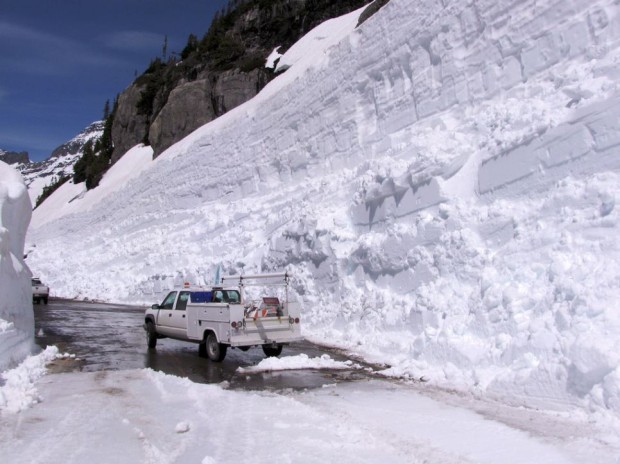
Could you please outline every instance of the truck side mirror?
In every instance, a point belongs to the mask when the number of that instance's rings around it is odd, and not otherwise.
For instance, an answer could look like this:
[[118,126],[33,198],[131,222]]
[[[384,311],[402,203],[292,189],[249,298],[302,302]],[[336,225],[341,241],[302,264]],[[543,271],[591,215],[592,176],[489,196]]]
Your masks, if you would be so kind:
[[151,307],[151,309],[156,310],[160,309],[160,306],[157,304],[153,304]]

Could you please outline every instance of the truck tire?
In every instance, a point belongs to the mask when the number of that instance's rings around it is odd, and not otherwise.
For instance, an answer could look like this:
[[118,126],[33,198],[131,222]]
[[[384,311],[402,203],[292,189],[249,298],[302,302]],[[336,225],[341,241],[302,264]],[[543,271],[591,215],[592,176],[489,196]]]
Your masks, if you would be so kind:
[[44,298],[43,300],[45,305],[49,304],[48,303],[48,297],[44,297]]
[[212,361],[217,362],[222,362],[226,355],[227,346],[222,344],[217,341],[217,338],[213,332],[209,332],[206,339],[206,349],[208,358]]
[[149,321],[146,325],[146,333],[147,345],[149,349],[152,349],[156,347],[157,343],[157,335],[154,324],[153,323]]
[[276,357],[280,355],[282,351],[283,347],[284,346],[280,344],[275,346],[271,345],[264,344],[262,347],[264,354],[269,357]]

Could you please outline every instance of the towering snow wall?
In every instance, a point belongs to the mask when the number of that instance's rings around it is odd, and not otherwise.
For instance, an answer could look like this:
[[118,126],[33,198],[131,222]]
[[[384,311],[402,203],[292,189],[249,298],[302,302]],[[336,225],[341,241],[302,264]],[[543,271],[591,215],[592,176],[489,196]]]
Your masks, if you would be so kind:
[[34,322],[32,306],[32,294],[29,270],[23,261],[24,243],[32,209],[26,186],[20,174],[5,163],[0,162],[0,371],[20,361],[30,354],[34,344]]
[[88,213],[72,215],[30,232],[38,246],[30,262],[61,295],[150,302],[177,280],[209,281],[215,264],[231,272],[289,268],[295,275],[295,290],[304,303],[306,335],[337,345],[345,346],[392,365],[391,372],[420,376],[445,385],[480,389],[518,404],[556,408],[574,405],[620,412],[618,287],[620,280],[618,219],[620,116],[618,84],[620,23],[617,3],[611,0],[471,1],[392,0],[381,11],[325,53],[310,53],[269,85],[258,97],[198,130],[158,158],[144,175]]

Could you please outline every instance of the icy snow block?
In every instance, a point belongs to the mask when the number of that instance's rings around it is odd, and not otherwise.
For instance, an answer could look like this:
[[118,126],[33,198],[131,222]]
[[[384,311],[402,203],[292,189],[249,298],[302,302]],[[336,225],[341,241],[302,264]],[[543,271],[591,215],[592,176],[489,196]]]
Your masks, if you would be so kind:
[[521,59],[525,76],[529,77],[536,74],[541,71],[550,67],[558,62],[561,57],[560,47],[557,38],[551,33],[547,33],[534,41],[533,46],[522,52]]
[[541,160],[545,168],[556,166],[575,160],[589,153],[592,149],[593,141],[589,131],[584,127],[578,129],[574,132],[570,132],[551,141],[547,146],[547,151],[545,155]]
[[387,186],[383,186],[382,192],[371,198],[367,199],[365,203],[353,207],[351,213],[354,224],[359,227],[367,227],[371,228],[375,225],[385,222],[389,217],[398,219],[410,216],[414,214],[442,203],[445,199],[441,194],[439,185],[434,177],[426,180],[415,183],[410,179],[409,188],[393,185],[390,191]]
[[620,109],[616,108],[614,112],[605,117],[600,118],[590,123],[586,124],[593,137],[595,142],[595,151],[601,151],[620,145]]
[[574,120],[551,129],[546,133],[512,150],[501,153],[483,162],[479,170],[478,181],[480,195],[510,187],[511,192],[536,189],[569,175],[574,175],[581,172],[591,172],[620,166],[620,159],[615,153],[616,147],[620,145],[620,99],[616,98],[607,102],[594,104],[581,111]]
[[431,178],[427,180],[419,182],[410,181],[411,188],[407,190],[397,205],[396,213],[397,217],[405,217],[442,203],[445,199],[441,194],[439,184],[435,178]]

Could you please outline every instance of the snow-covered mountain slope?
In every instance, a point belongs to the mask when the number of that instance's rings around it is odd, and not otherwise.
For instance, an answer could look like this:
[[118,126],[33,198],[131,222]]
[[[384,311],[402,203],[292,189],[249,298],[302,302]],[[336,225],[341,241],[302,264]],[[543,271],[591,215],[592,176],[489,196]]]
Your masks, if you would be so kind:
[[437,384],[482,392],[513,404],[561,410],[577,407],[614,421],[620,412],[620,317],[617,310],[620,281],[620,239],[616,201],[620,191],[619,5],[612,0],[451,2],[392,0],[376,15],[310,63],[297,62],[254,99],[201,128],[163,154],[121,190],[111,194],[95,208],[37,226],[37,209],[28,239],[37,245],[27,261],[58,295],[138,302],[155,302],[163,290],[182,280],[210,281],[218,263],[229,273],[288,268],[295,276],[295,291],[304,304],[305,335],[331,344],[343,346],[390,365],[387,374],[421,376]]
[[44,188],[50,185],[61,177],[73,175],[73,166],[78,159],[82,156],[84,144],[90,140],[94,141],[102,136],[103,130],[103,121],[98,121],[92,123],[72,139],[55,149],[49,158],[44,161],[32,163],[22,163],[16,166],[17,169],[23,176],[27,186],[32,204],[35,205]]

